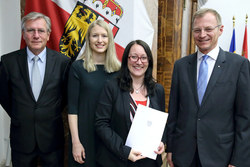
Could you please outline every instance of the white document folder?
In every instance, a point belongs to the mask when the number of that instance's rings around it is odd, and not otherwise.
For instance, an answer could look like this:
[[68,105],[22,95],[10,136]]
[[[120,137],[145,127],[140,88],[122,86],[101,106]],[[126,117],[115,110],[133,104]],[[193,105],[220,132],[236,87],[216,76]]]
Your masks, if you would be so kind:
[[137,151],[141,151],[142,155],[155,160],[157,155],[154,151],[156,151],[158,148],[160,144],[165,127],[167,121],[168,113],[163,112],[144,106],[139,104],[130,129],[125,145],[130,147]]

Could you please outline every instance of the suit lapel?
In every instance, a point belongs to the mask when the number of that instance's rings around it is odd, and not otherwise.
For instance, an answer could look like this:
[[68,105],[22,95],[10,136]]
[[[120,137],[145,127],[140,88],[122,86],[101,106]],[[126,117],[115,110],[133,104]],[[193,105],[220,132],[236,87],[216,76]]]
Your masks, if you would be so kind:
[[55,66],[56,61],[55,60],[55,56],[51,51],[51,50],[47,48],[46,55],[46,61],[45,74],[43,83],[40,94],[38,99],[38,101],[41,95],[42,97],[42,95],[46,89],[46,87],[49,83],[50,78],[51,76],[50,74],[52,73],[53,69]]
[[21,50],[20,49],[19,56],[18,55],[17,59],[19,66],[19,67],[21,74],[26,86],[27,86],[27,89],[30,95],[34,98],[31,86],[29,74],[27,59],[27,53],[26,48]]
[[130,128],[132,123],[130,119],[130,99],[129,101],[130,97],[128,96],[130,96],[129,92],[125,91],[122,91],[123,105],[122,109],[123,108],[124,108],[123,113],[124,111],[125,119],[126,123],[128,131],[129,131]]
[[212,73],[208,84],[207,87],[206,91],[203,98],[202,104],[204,104],[205,103],[209,96],[209,95],[213,89],[218,79],[226,64],[225,65],[226,58],[225,53],[221,48],[216,62],[214,66],[213,72]]
[[188,66],[188,73],[190,81],[191,88],[194,95],[195,100],[197,105],[199,106],[199,103],[197,91],[197,53],[192,54],[190,55],[188,63],[189,63]]

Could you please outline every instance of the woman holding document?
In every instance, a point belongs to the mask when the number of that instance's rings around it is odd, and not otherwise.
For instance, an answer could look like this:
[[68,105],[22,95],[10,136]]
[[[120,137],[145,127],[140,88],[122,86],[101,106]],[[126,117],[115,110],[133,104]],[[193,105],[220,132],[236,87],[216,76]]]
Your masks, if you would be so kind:
[[98,166],[103,167],[160,167],[162,163],[161,154],[164,150],[165,136],[163,136],[158,148],[156,148],[155,153],[158,154],[156,160],[150,159],[142,156],[140,150],[135,150],[125,144],[136,110],[138,104],[140,104],[165,112],[165,98],[164,89],[161,84],[156,83],[152,76],[153,64],[153,57],[149,46],[144,42],[140,40],[136,40],[129,43],[125,49],[122,60],[122,64],[119,76],[106,84],[100,96],[96,112],[96,123],[95,123],[97,135],[100,139],[96,155]]

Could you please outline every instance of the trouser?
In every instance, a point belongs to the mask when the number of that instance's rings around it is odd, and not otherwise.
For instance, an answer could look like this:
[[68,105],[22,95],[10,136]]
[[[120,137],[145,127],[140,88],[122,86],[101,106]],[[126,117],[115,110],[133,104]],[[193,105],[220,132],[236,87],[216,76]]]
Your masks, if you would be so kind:
[[[196,150],[193,160],[190,166],[188,167],[202,167],[198,153],[198,150]],[[174,164],[174,167],[179,167],[179,166]]]
[[43,167],[63,167],[64,158],[63,149],[60,149],[52,152],[46,153],[42,153],[37,146],[34,151],[30,153],[24,153],[13,150],[12,151],[11,158],[12,156],[12,166],[15,167],[36,167],[39,165]]

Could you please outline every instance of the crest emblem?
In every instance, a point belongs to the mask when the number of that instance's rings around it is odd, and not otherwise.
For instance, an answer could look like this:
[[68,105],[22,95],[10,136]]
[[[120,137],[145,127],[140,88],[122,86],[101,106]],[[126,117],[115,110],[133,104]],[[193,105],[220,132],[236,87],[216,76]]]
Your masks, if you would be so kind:
[[[64,31],[60,40],[59,45],[60,52],[65,55],[69,57],[73,60],[75,60],[82,48],[84,46],[86,33],[89,26],[93,21],[100,19],[106,21],[110,26],[112,30],[114,36],[114,38],[117,33],[119,29],[119,28],[106,17],[105,17],[101,14],[95,10],[84,4],[78,1],[66,24],[64,28]],[[99,0],[93,0],[92,4],[93,3]],[[95,6],[100,7],[96,3]],[[112,13],[114,13],[111,17],[118,12]],[[108,5],[110,3],[107,3],[106,6]],[[117,22],[117,18],[116,16],[116,20]],[[118,11],[117,8],[116,11]]]

